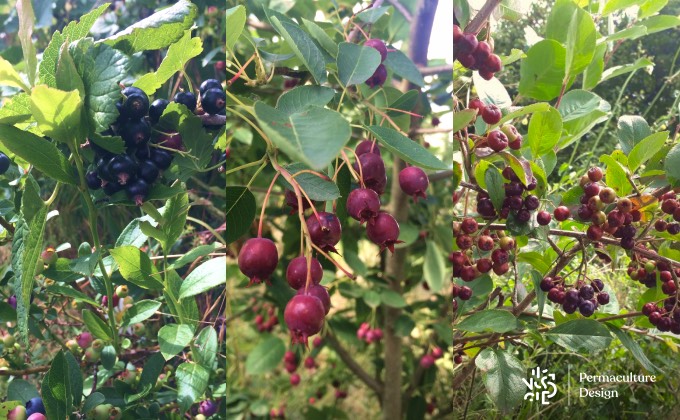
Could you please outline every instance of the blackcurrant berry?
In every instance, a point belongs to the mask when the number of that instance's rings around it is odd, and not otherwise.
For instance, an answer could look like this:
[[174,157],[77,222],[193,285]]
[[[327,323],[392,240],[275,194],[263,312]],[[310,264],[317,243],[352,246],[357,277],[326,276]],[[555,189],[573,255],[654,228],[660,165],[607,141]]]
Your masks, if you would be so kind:
[[225,109],[226,103],[226,95],[224,91],[220,88],[221,89],[210,89],[205,92],[201,97],[201,101],[202,107],[205,112],[209,114],[217,114],[221,111]]
[[0,175],[5,174],[9,168],[11,162],[8,156],[3,153],[0,152]]
[[138,147],[148,142],[151,134],[151,128],[150,123],[143,119],[127,122],[120,127],[119,133],[128,148]]
[[169,103],[169,101],[165,99],[157,99],[150,105],[149,112],[149,117],[151,124],[157,124],[159,120]]
[[137,170],[137,166],[134,160],[129,156],[124,154],[113,156],[108,165],[108,169],[111,174],[117,181],[121,185],[126,185],[131,180],[135,178]]
[[187,107],[191,112],[195,111],[197,103],[197,99],[195,95],[191,92],[177,92],[173,98],[174,102],[181,104]]
[[121,115],[125,118],[134,120],[143,118],[149,112],[149,103],[148,96],[143,92],[139,93],[132,93],[126,96],[122,104]]
[[91,171],[87,173],[85,177],[88,188],[94,190],[101,188],[101,180],[98,176],[96,172],[97,171]]
[[126,192],[129,198],[133,200],[138,206],[142,205],[144,200],[148,197],[149,191],[149,186],[146,181],[142,179],[138,179],[126,186]]
[[153,184],[159,176],[159,170],[153,161],[146,160],[140,162],[138,168],[138,176],[149,184]]
[[221,84],[218,80],[214,79],[206,79],[206,80],[202,82],[199,88],[199,91],[202,96],[206,91],[207,91],[211,89],[222,89],[222,85]]
[[160,149],[156,148],[150,148],[150,158],[156,165],[160,170],[164,170],[168,168],[171,164],[173,157],[171,153],[165,150]]

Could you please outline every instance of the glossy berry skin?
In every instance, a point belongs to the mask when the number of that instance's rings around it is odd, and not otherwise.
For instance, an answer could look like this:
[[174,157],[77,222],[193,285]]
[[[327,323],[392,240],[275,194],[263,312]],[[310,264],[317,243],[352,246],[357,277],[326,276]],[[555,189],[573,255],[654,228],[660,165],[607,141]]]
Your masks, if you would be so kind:
[[426,355],[422,356],[419,363],[422,368],[427,369],[431,368],[435,363],[435,359],[436,360],[434,356],[430,354],[424,354]]
[[152,124],[157,124],[160,118],[170,102],[166,99],[156,99],[150,104],[148,115],[149,115],[149,119]]
[[201,102],[203,110],[209,114],[215,115],[225,109],[226,103],[226,95],[224,91],[220,88],[221,89],[210,89],[205,92],[201,97]]
[[477,48],[478,42],[476,35],[472,33],[463,33],[459,41],[456,46],[459,54],[470,54]]
[[265,238],[251,238],[245,242],[239,253],[238,260],[238,265],[241,272],[250,279],[249,285],[254,283],[256,284],[268,279],[275,270],[278,263],[278,251],[273,241]]
[[104,192],[107,196],[111,196],[123,190],[123,186],[116,182],[107,182],[102,188]]
[[137,206],[141,206],[149,194],[149,184],[142,179],[137,179],[128,184],[126,188],[126,192],[129,198],[134,201]]
[[[307,258],[304,256],[299,256],[290,261],[286,273],[286,279],[291,288],[297,290],[305,286],[307,277]],[[323,276],[323,269],[318,259],[312,257],[311,262],[311,285],[319,284]]]
[[129,156],[124,154],[113,156],[108,165],[108,169],[110,173],[117,181],[121,185],[126,185],[130,181],[135,179],[137,168],[135,161]]
[[486,106],[482,100],[478,98],[473,98],[475,99],[470,100],[468,105],[468,109],[474,109],[477,111],[477,115],[481,115],[483,112]]
[[197,99],[195,95],[191,92],[177,92],[173,98],[174,102],[181,104],[187,107],[191,112],[195,111],[197,103]]
[[493,104],[489,104],[483,109],[482,114],[482,118],[484,122],[490,125],[497,124],[502,117],[501,111],[497,106]]
[[325,311],[322,302],[314,296],[301,294],[293,296],[286,306],[284,313],[284,319],[291,333],[293,344],[300,343],[306,346],[308,341],[308,337],[320,332],[323,326]]
[[122,125],[119,131],[119,133],[128,148],[137,147],[146,144],[150,138],[151,134],[151,125],[146,121],[142,119],[138,120],[130,121]]
[[382,86],[385,82],[387,78],[387,71],[384,65],[380,64],[377,68],[372,76],[365,82],[370,88],[374,88],[378,86]]
[[0,152],[0,175],[5,174],[9,168],[11,162],[7,155],[4,155],[6,154]]
[[360,156],[366,153],[372,153],[377,154],[379,157],[381,154],[380,148],[377,142],[374,142],[370,140],[364,140],[358,144],[355,150],[356,156]]
[[388,53],[387,48],[385,44],[382,40],[378,39],[367,39],[369,40],[365,41],[364,46],[373,48],[379,52],[381,59],[381,63],[385,61]]
[[316,214],[312,214],[306,221],[307,227],[309,231],[312,242],[323,250],[329,252],[327,251],[337,252],[334,246],[339,242],[342,234],[342,228],[339,220],[335,214],[326,212],[318,212],[318,219]]
[[122,93],[124,98],[121,109],[121,116],[128,119],[139,119],[145,117],[149,109],[149,100],[147,95],[139,89],[130,87],[123,90]]
[[292,386],[296,386],[300,384],[301,379],[299,375],[300,374],[294,373],[290,375],[290,383]]
[[[286,189],[284,196],[286,204],[291,208],[290,214],[294,214],[299,210],[298,199],[293,190]],[[309,201],[304,196],[302,198],[303,211],[307,209],[311,208]]]
[[26,409],[26,415],[30,416],[35,413],[46,414],[45,408],[42,399],[39,397],[34,397],[29,400],[25,405]]
[[89,189],[96,190],[100,188],[101,188],[101,180],[97,174],[96,171],[90,171],[88,172],[87,172],[85,177],[86,183]]
[[353,218],[363,224],[365,222],[371,222],[378,214],[380,210],[380,199],[378,195],[374,190],[366,188],[357,188],[359,189],[352,190],[348,196],[346,204],[347,213]]
[[568,219],[570,215],[570,213],[569,209],[565,206],[560,206],[555,209],[553,214],[554,214],[556,220],[559,221],[564,221]]
[[330,311],[331,305],[330,297],[326,288],[320,285],[316,284],[305,289],[305,287],[299,288],[296,295],[307,295],[316,297],[320,300],[324,308],[324,316]]
[[222,89],[222,85],[221,84],[218,80],[214,79],[206,79],[206,80],[202,82],[199,88],[199,91],[202,96],[206,91],[207,91],[211,89]]
[[218,403],[212,400],[203,400],[199,405],[199,413],[204,415],[208,417],[213,415],[217,412],[219,405]]
[[403,192],[413,197],[416,202],[419,196],[425,200],[426,196],[425,191],[429,184],[429,179],[425,173],[420,167],[410,166],[400,171],[399,176],[399,183]]
[[157,166],[152,161],[146,160],[140,162],[138,168],[138,174],[139,178],[143,179],[146,183],[151,184],[155,182],[159,175],[159,170]]
[[488,146],[496,152],[499,152],[505,149],[508,145],[508,138],[504,133],[499,130],[492,130],[487,136],[487,140]]
[[171,164],[173,157],[171,153],[165,150],[154,148],[150,148],[150,158],[156,165],[160,170],[164,170],[169,168]]
[[552,217],[549,212],[545,211],[539,211],[537,214],[536,219],[538,224],[542,226],[546,226],[546,225],[550,224]]
[[589,300],[585,300],[579,304],[578,307],[579,311],[583,316],[588,317],[592,316],[594,313],[596,308],[594,303]]
[[[481,65],[484,72],[492,73],[496,73],[502,70],[502,62],[499,56],[495,54],[490,54],[486,59]],[[483,72],[480,72],[480,76],[481,74]]]
[[380,212],[373,222],[367,225],[366,232],[369,239],[376,244],[380,245],[381,251],[387,248],[394,254],[394,245],[403,241],[398,240],[400,230],[397,222],[391,214],[384,212]]
[[374,153],[366,153],[359,156],[358,162],[355,162],[353,166],[356,172],[360,174],[365,186],[375,191],[379,195],[384,192],[387,180],[386,171],[384,162],[380,156]]

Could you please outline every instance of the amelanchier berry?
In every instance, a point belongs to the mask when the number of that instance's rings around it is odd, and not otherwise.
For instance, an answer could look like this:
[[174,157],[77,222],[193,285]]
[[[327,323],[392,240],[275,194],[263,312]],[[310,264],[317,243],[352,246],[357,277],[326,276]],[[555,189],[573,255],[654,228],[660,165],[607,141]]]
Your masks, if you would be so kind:
[[375,191],[367,188],[358,188],[351,191],[347,198],[346,206],[347,212],[351,217],[363,224],[366,222],[372,223],[375,218],[379,213],[381,205],[379,196]]
[[376,49],[379,53],[381,58],[381,63],[385,61],[388,53],[387,48],[385,44],[382,40],[378,39],[368,39],[368,40],[364,42],[364,46],[369,47]]
[[[305,287],[307,281],[308,265],[308,259],[304,256],[299,256],[290,261],[286,273],[286,279],[291,288],[297,290]],[[318,259],[312,257],[310,267],[311,279],[311,285],[319,284],[323,276],[323,269]]]
[[306,221],[307,226],[312,242],[322,250],[336,252],[335,246],[340,240],[342,233],[342,228],[339,220],[335,214],[326,212],[319,212],[316,214],[312,214]]
[[239,252],[238,261],[239,270],[250,279],[249,285],[254,283],[256,284],[266,280],[272,275],[278,263],[278,251],[273,241],[265,238],[252,238],[247,240]]
[[323,326],[325,314],[325,309],[321,300],[314,296],[306,294],[300,294],[292,297],[286,306],[284,313],[284,319],[291,333],[293,344],[298,343],[303,344],[307,347],[309,337],[320,332]]
[[372,223],[367,224],[366,231],[368,238],[377,245],[380,245],[381,251],[386,248],[390,250],[390,252],[394,253],[394,245],[404,242],[398,239],[400,231],[398,222],[394,218],[393,216],[386,212],[380,212]]
[[425,191],[429,184],[429,179],[425,173],[420,167],[410,166],[400,171],[399,176],[399,183],[402,190],[405,193],[412,196],[417,201],[418,197],[425,199],[426,197]]

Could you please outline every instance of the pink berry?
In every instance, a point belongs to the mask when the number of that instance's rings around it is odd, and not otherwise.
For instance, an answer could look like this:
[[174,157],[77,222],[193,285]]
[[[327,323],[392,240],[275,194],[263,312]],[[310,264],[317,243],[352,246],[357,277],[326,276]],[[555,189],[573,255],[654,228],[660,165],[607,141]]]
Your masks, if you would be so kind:
[[273,273],[278,263],[278,251],[273,241],[265,238],[251,238],[244,244],[239,253],[238,260],[239,270],[251,280],[249,284],[258,283],[269,278]]
[[405,193],[412,196],[417,201],[418,197],[426,198],[425,190],[426,190],[429,184],[429,179],[425,173],[420,167],[410,166],[400,171],[399,176],[399,183],[402,190]]

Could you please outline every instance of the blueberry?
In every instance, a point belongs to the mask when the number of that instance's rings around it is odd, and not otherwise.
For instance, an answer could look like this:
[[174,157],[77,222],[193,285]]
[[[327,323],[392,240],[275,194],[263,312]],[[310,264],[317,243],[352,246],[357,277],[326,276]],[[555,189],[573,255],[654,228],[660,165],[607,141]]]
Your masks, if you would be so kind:
[[34,397],[27,402],[25,406],[26,408],[26,415],[29,416],[36,413],[46,414],[45,408],[42,399],[39,397]]
[[205,92],[211,89],[218,89],[222,90],[222,86],[220,82],[218,80],[214,79],[207,79],[200,85],[199,90],[199,91],[202,97],[203,96]]
[[218,114],[221,110],[225,109],[226,103],[226,95],[222,89],[210,89],[205,92],[202,96],[201,101],[204,111],[210,114]]
[[173,100],[178,103],[185,105],[192,113],[196,109],[197,99],[195,95],[191,92],[179,92],[174,96]]
[[149,118],[152,124],[157,124],[164,111],[168,105],[169,101],[165,99],[156,99],[151,105],[149,109]]
[[11,162],[7,155],[4,155],[6,154],[0,152],[0,175],[6,173],[9,168]]

